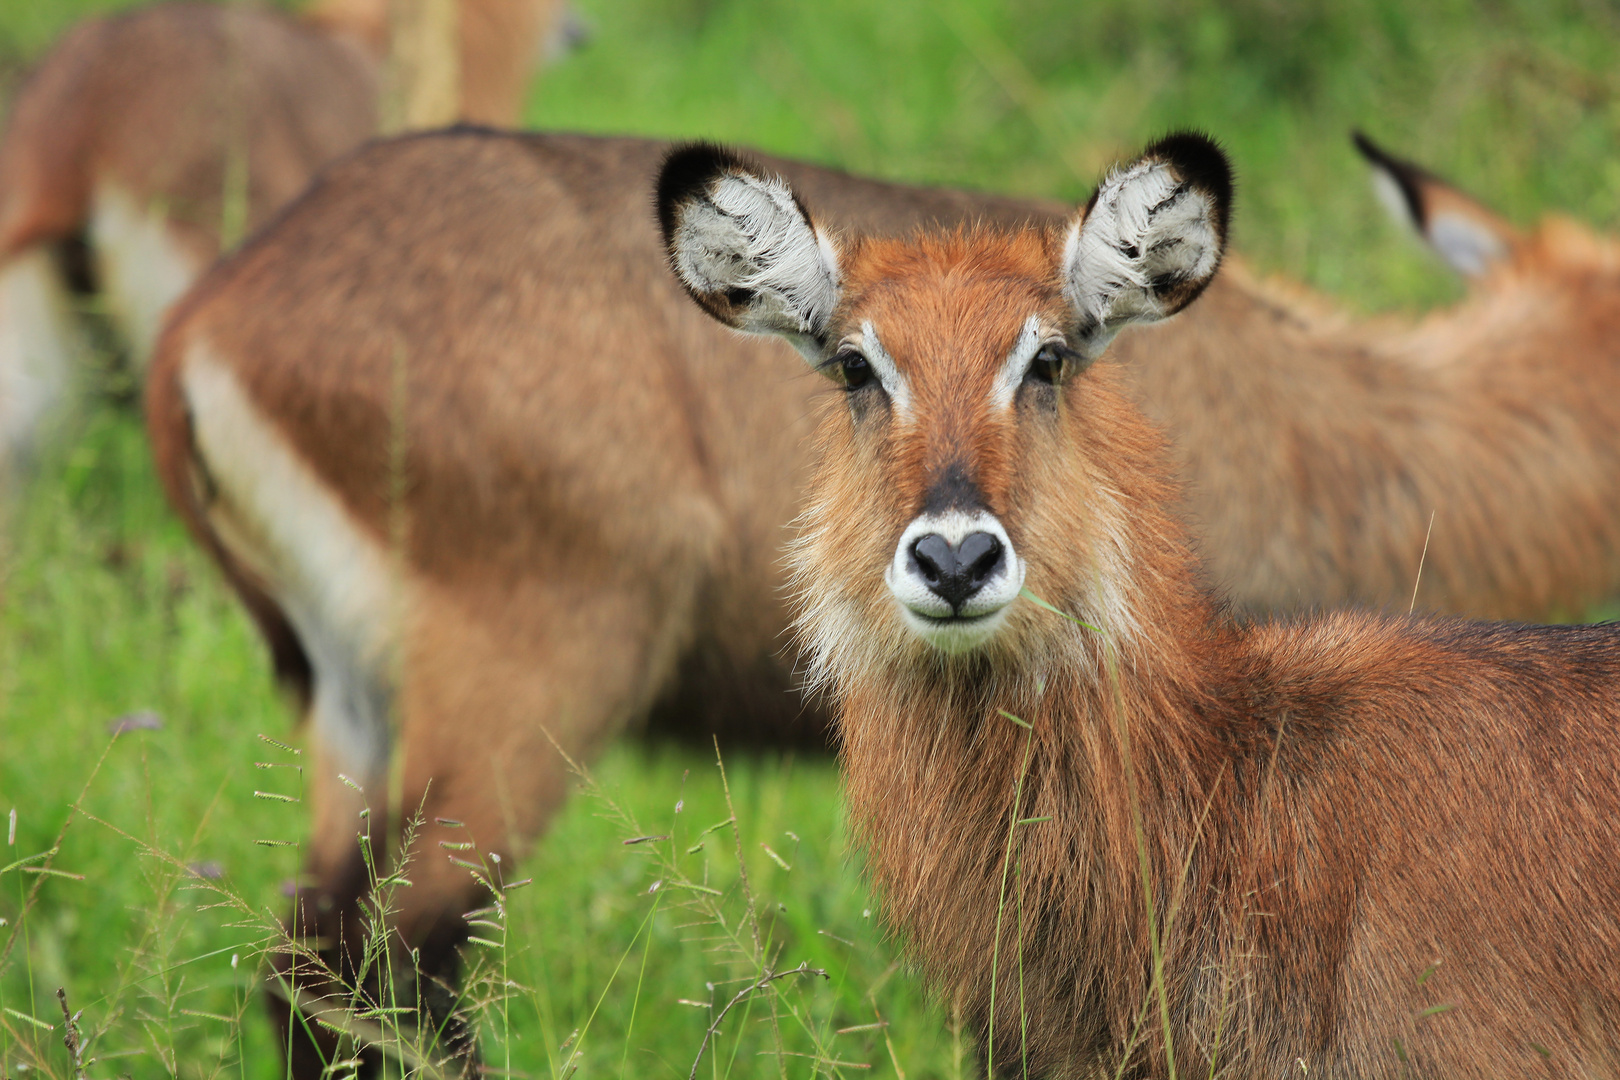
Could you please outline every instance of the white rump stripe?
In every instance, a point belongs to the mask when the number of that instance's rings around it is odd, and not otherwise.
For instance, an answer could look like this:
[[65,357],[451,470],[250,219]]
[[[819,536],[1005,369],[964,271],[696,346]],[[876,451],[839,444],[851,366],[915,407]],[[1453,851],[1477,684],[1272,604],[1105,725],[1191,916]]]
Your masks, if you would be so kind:
[[1064,248],[1065,294],[1086,323],[1094,323],[1098,330],[1084,344],[1091,356],[1100,351],[1127,322],[1159,319],[1165,314],[1151,283],[1168,275],[1182,281],[1211,276],[1217,267],[1222,246],[1214,224],[1215,205],[1208,195],[1190,186],[1183,188],[1168,164],[1150,159],[1113,172],[1104,180],[1090,212],[1071,229]]
[[67,405],[74,372],[88,346],[71,311],[71,303],[51,252],[41,245],[23,252],[0,268],[0,501],[10,495],[14,474],[35,456],[43,436]]
[[706,294],[742,289],[755,295],[742,318],[742,330],[803,335],[821,335],[837,303],[840,277],[835,249],[829,239],[810,224],[784,181],[731,172],[711,184],[707,199],[689,201],[682,211],[674,236],[675,266],[682,279],[695,292]]
[[187,349],[181,374],[183,392],[194,421],[198,450],[217,486],[217,495],[205,507],[209,523],[232,556],[253,573],[291,622],[315,672],[311,718],[318,741],[340,769],[368,783],[387,774],[390,708],[398,649],[412,607],[411,596],[397,569],[397,556],[375,541],[257,406],[231,370],[201,341]]
[[138,369],[144,372],[169,308],[187,291],[205,267],[182,246],[164,213],[142,205],[135,197],[114,186],[103,184],[95,192],[89,229],[106,300],[128,334],[132,357]]

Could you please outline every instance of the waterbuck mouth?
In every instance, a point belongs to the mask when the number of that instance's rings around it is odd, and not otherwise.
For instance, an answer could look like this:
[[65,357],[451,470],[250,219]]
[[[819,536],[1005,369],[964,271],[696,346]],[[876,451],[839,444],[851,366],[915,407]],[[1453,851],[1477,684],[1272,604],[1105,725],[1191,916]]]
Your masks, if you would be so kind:
[[1022,588],[1026,568],[1007,533],[995,516],[983,511],[920,514],[902,533],[884,578],[909,627],[932,646],[948,652],[964,652],[979,646],[998,630],[1006,610]]
[[976,615],[956,615],[941,617],[918,612],[902,606],[902,615],[910,629],[932,647],[944,653],[955,654],[970,652],[988,642],[998,632],[1009,608],[1004,606],[993,611]]

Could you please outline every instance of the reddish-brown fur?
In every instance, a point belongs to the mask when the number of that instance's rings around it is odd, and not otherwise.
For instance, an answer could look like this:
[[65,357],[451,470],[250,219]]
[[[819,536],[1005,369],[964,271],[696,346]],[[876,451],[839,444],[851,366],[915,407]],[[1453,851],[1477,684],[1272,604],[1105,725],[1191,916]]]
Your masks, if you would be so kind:
[[1135,400],[1168,430],[1189,488],[1187,504],[1211,578],[1241,606],[1256,613],[1356,603],[1405,612],[1415,597],[1417,609],[1530,621],[1577,617],[1616,594],[1620,579],[1620,444],[1620,307],[1620,247],[1567,219],[1553,218],[1509,247],[1509,254],[1474,285],[1465,301],[1415,321],[1385,318],[1356,322],[1295,288],[1258,284],[1245,272],[1214,284],[1197,309],[1119,340],[1113,352],[1130,373]]
[[[1392,1077],[1609,1076],[1620,1062],[1620,843],[1620,632],[1611,627],[1541,628],[1344,614],[1288,623],[1234,624],[1199,586],[1165,445],[1106,363],[1068,376],[1048,404],[1028,391],[1005,413],[989,406],[990,384],[1029,315],[1072,324],[1055,275],[1062,233],[977,231],[846,243],[840,257],[844,290],[828,340],[869,321],[912,388],[913,419],[831,398],[821,406],[804,535],[796,556],[803,629],[837,698],[848,794],[887,913],[924,967],[993,1039],[998,1076],[1168,1075],[1171,1045],[1181,1075]],[[958,657],[940,654],[906,628],[883,577],[901,531],[923,503],[931,472],[947,460],[963,465],[1028,562],[1027,589],[1065,610],[1114,615],[1097,633],[1022,601],[987,648]],[[1154,976],[1154,926],[1163,945],[1163,1000]]]
[[[651,142],[464,131],[382,143],[334,166],[277,224],[211,273],[178,309],[153,361],[147,404],[155,455],[171,499],[247,600],[277,652],[278,669],[310,705],[320,680],[285,611],[289,580],[267,580],[221,542],[216,523],[244,494],[224,485],[194,442],[197,408],[183,384],[200,354],[227,364],[254,404],[375,545],[388,546],[395,527],[389,459],[396,365],[403,365],[408,545],[400,575],[419,599],[390,675],[405,806],[466,823],[454,832],[430,823],[417,850],[397,921],[430,972],[446,971],[480,889],[436,845],[471,840],[511,860],[542,828],[567,791],[567,768],[550,740],[586,759],[613,733],[656,716],[685,729],[717,728],[776,739],[797,728],[820,743],[821,711],[802,706],[782,652],[787,617],[778,564],[800,485],[782,477],[801,450],[817,385],[774,352],[716,328],[682,300],[663,270],[645,187],[664,149]],[[364,881],[352,825],[358,802],[315,725],[310,923],[329,934],[345,926],[352,947]],[[783,162],[797,177],[872,227],[893,213],[915,221],[995,205],[947,192],[910,192]],[[755,406],[738,409],[732,391],[747,386]],[[388,789],[382,775],[359,778],[375,793]],[[582,259],[607,274],[580,274]]]
[[[779,553],[804,502],[805,442],[827,389],[787,349],[737,337],[696,312],[665,273],[645,189],[666,147],[642,140],[456,132],[378,143],[334,167],[281,221],[207,277],[176,314],[154,364],[148,407],[158,465],[173,501],[249,601],[276,650],[279,671],[309,699],[309,659],[275,597],[288,583],[258,578],[222,546],[208,516],[242,493],[219,487],[193,440],[198,407],[180,385],[198,348],[233,372],[255,407],[376,544],[394,535],[389,466],[398,361],[406,363],[409,552],[400,569],[427,597],[408,641],[396,691],[409,806],[434,776],[430,814],[467,821],[482,844],[511,858],[536,836],[565,794],[565,772],[543,729],[567,702],[570,726],[549,725],[571,754],[585,754],[619,728],[659,717],[685,727],[778,737],[784,727],[819,729],[821,710],[793,696]],[[1179,424],[1220,406],[1204,383],[1170,378],[1185,364],[1213,384],[1224,370],[1239,399],[1350,415],[1355,397],[1315,397],[1315,379],[1341,386],[1339,353],[1302,353],[1292,375],[1284,348],[1317,332],[1248,281],[1216,282],[1185,316],[1120,340],[1126,375]],[[887,185],[782,160],[769,161],[837,225],[866,230],[978,218],[1006,224],[1059,220],[1054,206]],[[400,920],[418,940],[454,940],[477,893],[469,877],[436,854],[436,841],[463,837],[429,828]],[[359,889],[349,792],[327,767],[316,779],[315,879],[350,914]],[[1251,439],[1208,425],[1195,467],[1224,468],[1223,453],[1268,452],[1262,421],[1309,424],[1282,409],[1240,413]],[[1414,364],[1373,358],[1355,376],[1372,385],[1408,386]],[[1352,446],[1329,443],[1298,463],[1312,477],[1352,455]],[[1336,546],[1310,560],[1329,596],[1341,580]],[[1248,521],[1267,513],[1226,496],[1205,509]],[[1240,344],[1252,332],[1284,342],[1251,360]],[[1411,411],[1387,405],[1379,423],[1411,423]],[[1378,599],[1405,604],[1411,577]],[[1388,545],[1398,549],[1408,535],[1403,518]],[[1504,463],[1487,455],[1478,467],[1501,474]],[[1507,593],[1472,595],[1481,607]],[[1246,493],[1270,507],[1271,492]]]
[[[175,0],[82,22],[55,45],[16,93],[0,143],[0,496],[10,489],[19,465],[28,461],[73,398],[75,360],[82,347],[67,290],[99,291],[102,309],[126,346],[137,375],[143,370],[167,308],[223,249],[239,241],[295,196],[320,167],[376,133],[389,0],[324,0],[300,18],[249,3],[204,3]],[[480,122],[515,122],[543,33],[558,20],[559,0],[455,0],[460,17],[460,113]],[[393,79],[402,92],[409,78],[402,68]],[[449,105],[454,94],[447,80],[439,96]]]
[[357,41],[311,28],[278,12],[248,6],[182,2],[161,4],[82,22],[49,52],[17,95],[0,149],[0,254],[9,257],[29,246],[76,235],[87,223],[93,187],[102,182],[125,188],[141,206],[158,200],[198,260],[211,260],[218,252],[228,154],[236,142],[251,164],[248,222],[255,225],[298,192],[319,165],[362,141],[375,130],[376,61]]
[[[241,227],[254,229],[301,190],[317,168],[374,134],[387,0],[332,0],[313,9],[306,21],[258,6],[174,0],[82,22],[49,52],[17,94],[0,148],[0,261],[34,246],[78,237],[86,227],[98,185],[117,187],[136,207],[167,217],[176,243],[202,267],[220,251],[232,156],[239,153],[247,166]],[[558,6],[551,0],[462,0],[462,113],[467,119],[487,123],[515,123],[543,28]]]
[[[460,92],[459,119],[471,123],[506,126],[519,124],[525,91],[536,60],[547,46],[544,35],[554,32],[563,4],[556,0],[458,0],[457,45]],[[389,43],[390,0],[315,0],[304,16],[307,21],[335,33],[351,35],[363,40],[376,57],[383,57]]]

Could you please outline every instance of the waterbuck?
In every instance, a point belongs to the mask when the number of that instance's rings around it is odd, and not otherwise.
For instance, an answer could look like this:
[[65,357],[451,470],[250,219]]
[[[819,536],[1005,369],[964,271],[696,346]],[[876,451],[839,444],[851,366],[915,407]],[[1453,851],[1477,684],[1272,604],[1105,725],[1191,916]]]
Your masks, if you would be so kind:
[[[36,451],[43,427],[71,397],[75,356],[83,348],[72,292],[99,292],[138,372],[143,369],[167,308],[215,258],[298,194],[319,167],[377,133],[390,0],[321,0],[301,18],[251,4],[177,1],[85,20],[51,49],[17,91],[0,142],[0,474],[13,471]],[[561,7],[555,0],[455,0],[460,32],[460,116],[484,123],[515,123],[528,76]]]
[[824,232],[788,183],[728,152],[704,144],[673,152],[659,178],[657,201],[672,271],[702,310],[734,329],[784,337],[825,381],[792,565],[798,630],[811,677],[834,697],[849,800],[886,913],[929,975],[965,1005],[994,1076],[1518,1077],[1612,1075],[1620,1052],[1620,627],[1542,627],[1351,613],[1240,623],[1202,586],[1186,528],[1173,512],[1177,483],[1164,439],[1135,406],[1117,369],[1097,360],[1117,331],[1178,313],[1213,281],[1225,246],[1231,172],[1213,142],[1185,133],[1166,138],[1105,179],[1085,209],[1065,222],[1018,230],[968,226],[899,239]]

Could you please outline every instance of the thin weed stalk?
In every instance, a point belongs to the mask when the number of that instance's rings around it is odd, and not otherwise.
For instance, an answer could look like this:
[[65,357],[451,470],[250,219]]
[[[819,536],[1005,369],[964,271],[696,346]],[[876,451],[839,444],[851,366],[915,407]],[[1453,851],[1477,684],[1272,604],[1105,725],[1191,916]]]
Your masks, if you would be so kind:
[[1118,655],[1111,643],[1105,648],[1106,668],[1115,697],[1116,715],[1116,729],[1126,781],[1134,837],[1140,872],[1153,968],[1153,990],[1158,1000],[1162,1039],[1164,1043],[1169,1080],[1177,1080],[1177,1066],[1170,1020],[1165,972],[1163,943],[1158,922],[1151,864],[1142,817],[1140,800],[1128,728],[1128,716],[1118,669]]
[[[7,865],[0,868],[0,878],[11,872],[16,878],[18,913],[7,935],[4,947],[0,949],[0,972],[5,972],[20,936],[24,944],[24,966],[29,998],[26,1014],[8,1005],[0,998],[0,1010],[4,1017],[26,1022],[31,1034],[26,1049],[36,1068],[44,1068],[44,1061],[35,1034],[38,1030],[51,1031],[52,1026],[39,1019],[30,914],[37,906],[42,888],[48,878],[83,881],[86,876],[58,869],[53,864],[65,841],[67,832],[77,813],[77,808],[96,780],[111,748],[110,741],[92,768],[76,800],[71,805],[50,848],[31,856],[16,858],[16,808],[12,809],[7,820],[7,844],[11,858]],[[24,1040],[8,1020],[3,1024],[8,1044],[21,1044]],[[22,878],[26,874],[34,875],[33,885],[25,889]],[[4,1069],[4,1059],[0,1057],[0,1069]],[[7,1053],[16,1052],[8,1046]]]
[[[1156,998],[1168,1078],[1175,1080],[1178,1074],[1168,1001],[1163,944],[1153,884],[1152,861],[1148,848],[1129,733],[1128,706],[1125,699],[1116,643],[1107,632],[1064,612],[1026,589],[1019,594],[1044,609],[1100,636],[1103,642],[1105,671],[1113,701],[1113,727],[1121,758],[1144,902],[1152,969],[1152,984],[1149,991],[1150,999]],[[1131,1056],[1133,1047],[1128,1046],[1120,1065],[1120,1075]]]
[[[1023,729],[1025,733],[1024,749],[1019,770],[1016,778],[1009,820],[999,892],[992,953],[989,1019],[986,1042],[986,1063],[987,1075],[993,1076],[995,1072],[994,1044],[1002,920],[1006,905],[1006,886],[1013,858],[1013,847],[1018,828],[1024,823],[1020,820],[1023,784],[1032,750],[1033,736],[1033,724],[1003,710],[998,710],[1001,716]],[[1022,1019],[1022,958],[1020,954],[1020,1007]],[[1023,933],[1020,915],[1020,940]]]
[[653,903],[646,920],[647,930],[647,938],[643,951],[641,964],[638,973],[635,991],[632,997],[630,1017],[626,1027],[623,1052],[621,1057],[620,1070],[621,1080],[628,1080],[628,1060],[635,1022],[645,982],[647,963],[652,950],[652,922],[662,895],[655,893]]
[[[606,808],[608,818],[629,837],[622,843],[647,855],[652,862],[654,904],[638,933],[651,933],[651,918],[658,909],[688,917],[677,929],[709,932],[687,940],[701,943],[720,962],[747,969],[743,977],[710,982],[709,1019],[687,1074],[695,1080],[706,1058],[715,1078],[732,1074],[744,1044],[740,1035],[725,1054],[716,1046],[726,1026],[747,1030],[756,1004],[763,1006],[761,1021],[769,1025],[770,1041],[778,1075],[786,1075],[789,1057],[809,1057],[815,1076],[847,1067],[833,1052],[821,1025],[781,993],[782,984],[806,977],[832,979],[828,972],[805,961],[790,968],[780,963],[782,949],[761,914],[763,907],[746,864],[735,794],[722,754],[716,745],[716,770],[726,814],[722,819],[694,833],[682,833],[685,796],[676,802],[674,819],[668,831],[651,835],[624,806],[608,795],[587,771],[558,747],[587,794]],[[723,889],[711,884],[706,862],[701,876],[692,877],[687,860],[705,850],[710,836],[730,829],[729,849],[738,866],[733,888]],[[810,1042],[810,1054],[789,1050],[782,1020],[789,1017]],[[790,872],[792,865],[767,845],[760,846],[780,869]],[[729,982],[736,986],[722,998],[713,997],[715,990]],[[728,899],[740,902],[742,910],[734,916],[727,911]],[[627,1071],[628,1042],[619,1064]],[[632,1002],[632,1016],[639,1015],[639,1006]],[[572,1039],[583,1042],[583,1030]]]

